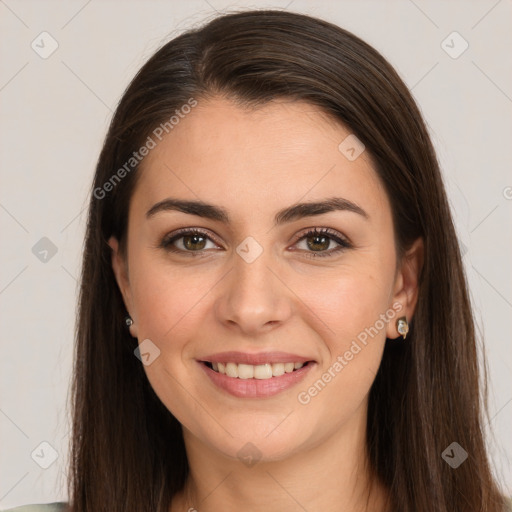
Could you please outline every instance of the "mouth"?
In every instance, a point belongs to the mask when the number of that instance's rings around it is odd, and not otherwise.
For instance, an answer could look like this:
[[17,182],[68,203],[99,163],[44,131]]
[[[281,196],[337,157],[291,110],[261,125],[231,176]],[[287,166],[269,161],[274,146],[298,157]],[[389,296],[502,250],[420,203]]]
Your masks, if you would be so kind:
[[268,380],[276,377],[280,377],[286,374],[291,374],[314,362],[312,361],[298,362],[298,361],[266,363],[255,365],[242,363],[228,362],[201,361],[202,364],[217,373],[235,379],[247,380],[251,379],[264,380]]
[[228,351],[212,354],[205,354],[196,359],[197,363],[214,387],[233,396],[240,398],[269,398],[291,389],[306,378],[314,370],[318,363],[310,357],[290,352],[268,350],[264,352],[236,351]]

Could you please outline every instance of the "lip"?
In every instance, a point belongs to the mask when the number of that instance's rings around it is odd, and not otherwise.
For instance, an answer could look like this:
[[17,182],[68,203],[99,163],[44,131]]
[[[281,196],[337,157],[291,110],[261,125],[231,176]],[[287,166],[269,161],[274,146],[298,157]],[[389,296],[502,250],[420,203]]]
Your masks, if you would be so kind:
[[[268,398],[274,396],[291,388],[304,379],[309,372],[317,364],[313,361],[302,358],[291,360],[287,358],[286,362],[308,362],[307,365],[290,373],[268,379],[244,379],[234,378],[217,372],[210,368],[203,361],[197,361],[200,366],[215,386],[235,397],[242,398]],[[221,359],[218,361],[213,360],[212,362],[223,362],[227,359]],[[285,362],[283,361],[277,361],[272,358],[272,362]],[[228,362],[236,362],[232,358]],[[267,363],[270,360],[266,359]],[[239,362],[244,363],[244,361]]]
[[198,358],[199,361],[222,363],[233,362],[233,363],[242,364],[259,365],[267,363],[278,363],[297,362],[301,363],[312,362],[316,362],[311,358],[309,358],[295,354],[275,351],[271,352],[254,353],[250,353],[234,351],[229,351]]

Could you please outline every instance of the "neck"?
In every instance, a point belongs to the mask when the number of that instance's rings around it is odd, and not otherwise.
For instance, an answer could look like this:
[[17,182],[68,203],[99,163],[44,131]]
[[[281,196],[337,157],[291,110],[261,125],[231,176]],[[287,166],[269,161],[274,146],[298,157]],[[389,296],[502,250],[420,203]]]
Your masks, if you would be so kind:
[[183,490],[173,500],[170,512],[212,512],[220,510],[226,512],[245,511],[290,512],[300,510],[338,510],[354,512],[384,512],[386,508],[387,491],[380,481],[373,477],[368,462],[366,446],[366,408],[362,408],[362,412],[354,415],[349,424],[342,425],[327,439],[322,440],[307,450],[299,450],[284,459],[275,461],[259,461],[250,467],[237,460],[231,459],[201,443],[191,432],[184,428],[184,439],[190,468],[189,477]]

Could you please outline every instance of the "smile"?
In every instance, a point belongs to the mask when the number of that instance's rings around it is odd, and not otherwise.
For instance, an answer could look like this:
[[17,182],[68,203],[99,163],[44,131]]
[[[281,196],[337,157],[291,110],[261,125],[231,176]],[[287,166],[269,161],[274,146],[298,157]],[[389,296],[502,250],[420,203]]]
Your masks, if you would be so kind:
[[290,389],[303,380],[310,371],[318,364],[314,361],[295,362],[251,364],[230,362],[224,363],[216,361],[212,362],[198,359],[197,363],[217,390],[238,398],[269,398]]
[[225,363],[217,362],[204,362],[207,366],[217,373],[233,378],[244,379],[254,379],[265,380],[284,375],[286,373],[291,373],[303,367],[306,363],[299,362],[273,363],[268,363],[256,365],[230,362]]

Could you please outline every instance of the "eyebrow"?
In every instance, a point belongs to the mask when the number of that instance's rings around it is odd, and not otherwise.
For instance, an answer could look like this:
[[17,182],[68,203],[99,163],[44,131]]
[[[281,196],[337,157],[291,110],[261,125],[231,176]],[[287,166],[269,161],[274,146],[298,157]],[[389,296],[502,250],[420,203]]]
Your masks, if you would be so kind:
[[[369,215],[360,207],[354,203],[346,199],[337,197],[333,197],[320,201],[299,203],[283,209],[276,214],[274,220],[274,225],[279,225],[291,222],[306,217],[318,215],[334,211],[346,211],[358,214],[364,218],[369,220]],[[177,211],[202,217],[228,224],[231,222],[229,214],[224,208],[196,200],[184,200],[172,198],[167,198],[153,205],[147,212],[145,217],[149,219],[160,212],[169,211]]]

